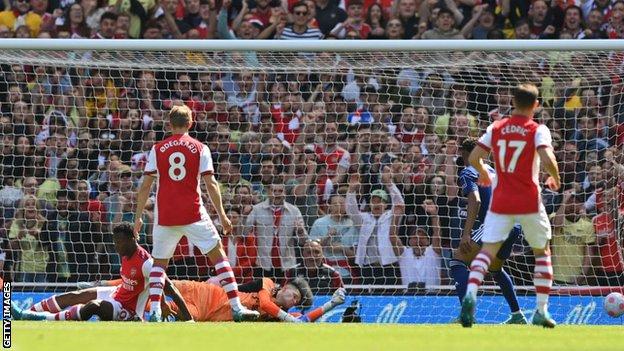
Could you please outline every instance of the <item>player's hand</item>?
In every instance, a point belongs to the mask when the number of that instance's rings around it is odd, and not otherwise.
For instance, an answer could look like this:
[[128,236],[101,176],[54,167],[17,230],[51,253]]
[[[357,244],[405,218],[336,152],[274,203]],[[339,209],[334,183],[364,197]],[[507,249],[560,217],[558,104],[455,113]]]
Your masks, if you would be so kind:
[[231,222],[227,216],[222,216],[221,221],[221,225],[224,237],[225,236],[230,235],[233,231],[233,226]]
[[472,241],[470,237],[470,235],[462,235],[459,245],[459,251],[462,253],[466,254],[470,252],[472,247]]
[[135,219],[134,228],[134,233],[136,237],[138,237],[140,232],[141,232],[143,225],[144,224],[142,219],[140,216]]
[[384,166],[382,172],[381,179],[383,184],[385,185],[389,185],[391,184],[393,180],[393,176],[392,172],[391,167],[387,166]]
[[479,177],[477,182],[479,186],[486,187],[487,187],[491,186],[492,180],[490,174],[485,170],[482,172],[480,172]]
[[332,305],[337,306],[342,304],[345,302],[346,294],[346,290],[343,288],[338,288],[333,294],[331,300]]
[[560,180],[561,179],[557,178],[556,179],[550,176],[549,176],[545,183],[548,188],[553,191],[558,191],[561,186]]

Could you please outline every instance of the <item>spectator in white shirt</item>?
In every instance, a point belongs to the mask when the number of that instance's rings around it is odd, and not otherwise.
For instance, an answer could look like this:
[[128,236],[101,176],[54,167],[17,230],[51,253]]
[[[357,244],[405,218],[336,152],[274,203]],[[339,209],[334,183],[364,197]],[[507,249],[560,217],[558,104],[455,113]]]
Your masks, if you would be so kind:
[[[396,285],[400,278],[400,273],[398,262],[402,246],[396,232],[391,230],[393,219],[393,207],[397,205],[404,206],[404,201],[399,189],[392,182],[392,174],[389,167],[385,167],[382,177],[382,182],[388,190],[378,189],[372,191],[370,197],[369,211],[360,211],[355,192],[360,188],[359,174],[353,175],[349,181],[349,188],[346,201],[346,211],[360,232],[356,252],[355,263],[360,267],[363,284],[373,284]],[[391,206],[387,205],[391,198]]]
[[[427,200],[421,205],[423,209],[431,218],[431,226],[432,234],[431,239],[425,227],[417,227],[413,232],[409,234],[408,245],[405,247],[399,261],[402,280],[403,285],[409,285],[413,283],[424,283],[425,287],[427,288],[433,285],[440,285],[441,257],[440,223],[438,215],[438,206],[431,200]],[[397,225],[401,221],[394,218]],[[400,216],[400,214],[395,213],[395,217]],[[397,228],[396,224],[393,228]]]

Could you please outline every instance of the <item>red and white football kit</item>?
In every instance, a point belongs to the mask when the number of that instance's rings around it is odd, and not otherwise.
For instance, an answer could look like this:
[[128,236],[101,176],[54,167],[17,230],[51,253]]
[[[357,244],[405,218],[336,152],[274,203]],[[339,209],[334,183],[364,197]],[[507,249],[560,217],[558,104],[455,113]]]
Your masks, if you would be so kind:
[[205,255],[216,246],[220,239],[219,235],[210,218],[203,204],[200,186],[201,176],[214,173],[211,153],[207,146],[186,134],[176,134],[156,144],[150,152],[144,174],[158,177],[155,207],[155,225],[153,231],[153,245],[152,256],[156,259],[167,259],[171,258],[180,239],[184,236]]
[[[135,253],[130,258],[126,257],[122,257],[121,268],[121,284],[115,287],[103,288],[101,292],[98,288],[98,298],[110,302],[113,306],[113,320],[120,321],[139,319],[143,320],[145,307],[149,297],[149,277],[153,262],[149,253],[141,247],[138,247]],[[108,295],[111,289],[115,289]]]
[[542,205],[538,178],[540,166],[540,162],[537,150],[544,147],[552,147],[552,141],[550,131],[545,125],[541,125],[526,116],[515,115],[495,122],[488,127],[486,132],[479,140],[479,146],[493,153],[495,163],[496,177],[492,182],[493,193],[489,211],[485,218],[482,241],[488,243],[503,242],[516,222],[522,226],[527,242],[534,248],[544,248],[551,237],[551,227],[544,206]]

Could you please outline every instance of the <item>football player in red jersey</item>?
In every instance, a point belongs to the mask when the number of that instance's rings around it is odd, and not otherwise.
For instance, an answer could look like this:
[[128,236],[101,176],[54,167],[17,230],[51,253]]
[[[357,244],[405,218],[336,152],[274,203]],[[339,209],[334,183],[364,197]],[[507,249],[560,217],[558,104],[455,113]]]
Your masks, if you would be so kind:
[[[12,314],[15,319],[36,320],[88,320],[93,316],[98,316],[101,321],[119,321],[142,320],[149,294],[149,276],[152,265],[152,259],[148,252],[137,244],[133,226],[129,223],[121,223],[113,228],[113,238],[116,252],[120,255],[122,260],[120,284],[110,293],[96,298],[84,304],[76,304],[63,311],[58,302],[54,296],[36,304],[30,311],[23,311],[12,304]],[[176,304],[180,303],[181,311],[185,314],[189,315],[185,301],[175,287],[167,279],[166,284]],[[56,311],[55,313],[35,311]],[[67,299],[71,299],[70,295]]]
[[[479,184],[485,186],[493,183],[493,193],[490,208],[484,220],[483,247],[471,264],[467,291],[462,303],[461,322],[464,327],[471,327],[474,322],[474,311],[476,303],[476,293],[494,257],[516,222],[522,226],[527,241],[532,248],[535,255],[534,283],[536,290],[537,308],[533,317],[533,324],[553,328],[556,324],[548,312],[547,307],[548,297],[553,278],[549,245],[551,234],[551,226],[541,199],[538,180],[540,160],[549,176],[546,185],[555,191],[561,187],[558,167],[551,143],[552,141],[549,129],[533,120],[534,111],[539,106],[537,86],[529,84],[521,84],[515,90],[513,97],[514,110],[512,116],[492,123],[481,138],[469,157],[470,164],[479,172]],[[483,163],[490,151],[493,153],[497,180],[493,182]]]
[[220,237],[204,206],[200,191],[200,181],[204,180],[208,194],[218,214],[225,236],[232,231],[232,225],[225,212],[218,183],[215,179],[211,153],[207,146],[189,136],[188,132],[192,125],[192,111],[185,105],[173,107],[169,113],[169,123],[171,136],[153,146],[149,154],[142,184],[139,190],[135,218],[135,232],[139,232],[143,224],[141,217],[153,184],[157,179],[152,253],[154,263],[149,275],[150,295],[150,314],[149,321],[157,322],[162,320],[161,306],[160,302],[165,282],[165,271],[178,243],[183,236],[209,258],[214,265],[219,282],[227,294],[235,321],[254,320],[259,317],[259,313],[248,309],[241,304],[238,294],[238,287],[231,267],[221,244]]

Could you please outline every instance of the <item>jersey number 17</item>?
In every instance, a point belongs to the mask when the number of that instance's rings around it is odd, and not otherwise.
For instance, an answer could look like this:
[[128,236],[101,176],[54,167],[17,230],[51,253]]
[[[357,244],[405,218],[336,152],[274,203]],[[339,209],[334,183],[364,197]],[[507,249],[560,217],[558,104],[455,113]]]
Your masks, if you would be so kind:
[[[499,149],[498,156],[499,161],[502,172],[510,173],[514,172],[519,158],[523,150],[526,145],[526,141],[511,140],[511,141],[504,140],[500,140],[496,143]],[[508,148],[513,149],[513,153],[510,161],[508,166],[505,165],[506,155]]]

